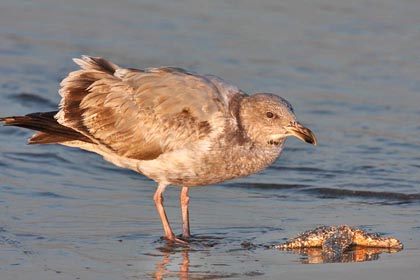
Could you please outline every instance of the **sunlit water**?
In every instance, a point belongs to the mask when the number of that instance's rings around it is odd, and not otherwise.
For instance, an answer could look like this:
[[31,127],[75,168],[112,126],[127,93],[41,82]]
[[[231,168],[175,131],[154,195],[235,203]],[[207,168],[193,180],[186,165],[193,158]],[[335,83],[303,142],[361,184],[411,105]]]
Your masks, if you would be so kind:
[[[102,56],[126,67],[145,67],[174,65],[202,73],[217,74],[248,92],[264,91],[277,93],[291,102],[300,121],[316,133],[320,145],[315,148],[294,139],[289,139],[281,158],[271,167],[259,174],[222,184],[193,189],[191,193],[191,222],[194,239],[188,248],[170,246],[160,238],[163,232],[152,199],[156,184],[141,175],[115,167],[93,154],[60,146],[26,146],[26,140],[32,132],[10,127],[0,127],[0,279],[303,279],[310,275],[312,279],[334,278],[338,275],[343,279],[414,279],[419,272],[420,242],[420,19],[420,2],[384,0],[364,1],[231,1],[226,3],[206,1],[64,1],[42,0],[38,1],[8,0],[0,2],[0,116],[56,109],[58,84],[65,74],[77,68],[70,59],[84,54]],[[305,257],[262,247],[245,247],[244,241],[256,244],[275,244],[321,224],[331,225],[346,224],[400,239],[406,248],[394,254],[381,254],[376,261],[359,264],[307,266]],[[175,231],[180,233],[179,187],[171,187],[165,193],[166,208]]]

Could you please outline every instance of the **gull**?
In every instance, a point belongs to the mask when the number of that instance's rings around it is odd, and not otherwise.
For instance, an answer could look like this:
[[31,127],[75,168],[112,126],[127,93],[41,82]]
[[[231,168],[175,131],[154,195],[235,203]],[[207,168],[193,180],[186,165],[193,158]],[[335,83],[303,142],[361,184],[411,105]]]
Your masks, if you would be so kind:
[[[175,67],[148,68],[144,70],[120,67],[100,57],[83,56],[73,60],[81,69],[70,73],[61,83],[59,93],[62,97],[58,111],[33,113],[23,116],[15,116],[0,118],[5,125],[22,127],[38,131],[28,140],[28,144],[58,144],[78,148],[99,154],[106,160],[120,167],[136,171],[157,182],[158,186],[153,198],[163,226],[165,240],[184,244],[191,238],[188,207],[189,199],[188,191],[192,187],[214,184],[259,172],[275,162],[280,155],[287,137],[294,136],[305,142],[316,145],[317,141],[312,131],[299,123],[289,102],[275,94],[261,93],[249,95],[215,75],[201,75]],[[163,191],[170,185],[181,186],[180,199],[182,218],[182,233],[179,238],[173,233],[163,205]]]

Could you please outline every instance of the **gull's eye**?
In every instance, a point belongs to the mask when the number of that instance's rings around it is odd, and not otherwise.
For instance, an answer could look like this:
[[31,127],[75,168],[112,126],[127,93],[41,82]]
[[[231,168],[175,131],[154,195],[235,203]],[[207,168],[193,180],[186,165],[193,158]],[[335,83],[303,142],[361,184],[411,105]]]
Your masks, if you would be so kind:
[[273,118],[274,116],[275,115],[271,112],[266,112],[266,117],[269,118]]

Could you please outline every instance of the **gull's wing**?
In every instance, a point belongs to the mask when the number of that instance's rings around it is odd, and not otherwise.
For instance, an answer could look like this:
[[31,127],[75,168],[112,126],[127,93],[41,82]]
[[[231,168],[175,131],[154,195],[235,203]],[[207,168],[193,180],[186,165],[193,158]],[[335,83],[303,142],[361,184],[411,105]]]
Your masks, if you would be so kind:
[[148,160],[153,159],[166,152],[185,147],[195,141],[205,140],[215,130],[221,131],[220,125],[224,123],[236,123],[235,116],[230,112],[230,102],[243,94],[234,86],[224,87],[221,79],[197,75],[178,68],[167,67],[142,70],[132,69],[124,69],[103,59],[83,56],[83,60],[75,59],[82,69],[71,73],[62,81],[60,93],[62,97],[60,105],[61,109],[56,116],[58,122],[79,132],[99,145],[105,146],[117,155],[140,160]]

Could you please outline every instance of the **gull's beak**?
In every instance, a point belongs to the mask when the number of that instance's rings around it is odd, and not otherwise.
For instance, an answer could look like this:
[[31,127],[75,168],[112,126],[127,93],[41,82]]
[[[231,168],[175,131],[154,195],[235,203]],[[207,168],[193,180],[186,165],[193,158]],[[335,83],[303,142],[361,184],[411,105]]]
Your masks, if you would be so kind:
[[309,129],[297,122],[293,123],[292,123],[288,126],[284,127],[287,131],[289,136],[291,135],[295,136],[301,140],[308,143],[313,144],[315,147],[317,144],[317,140],[314,133]]

